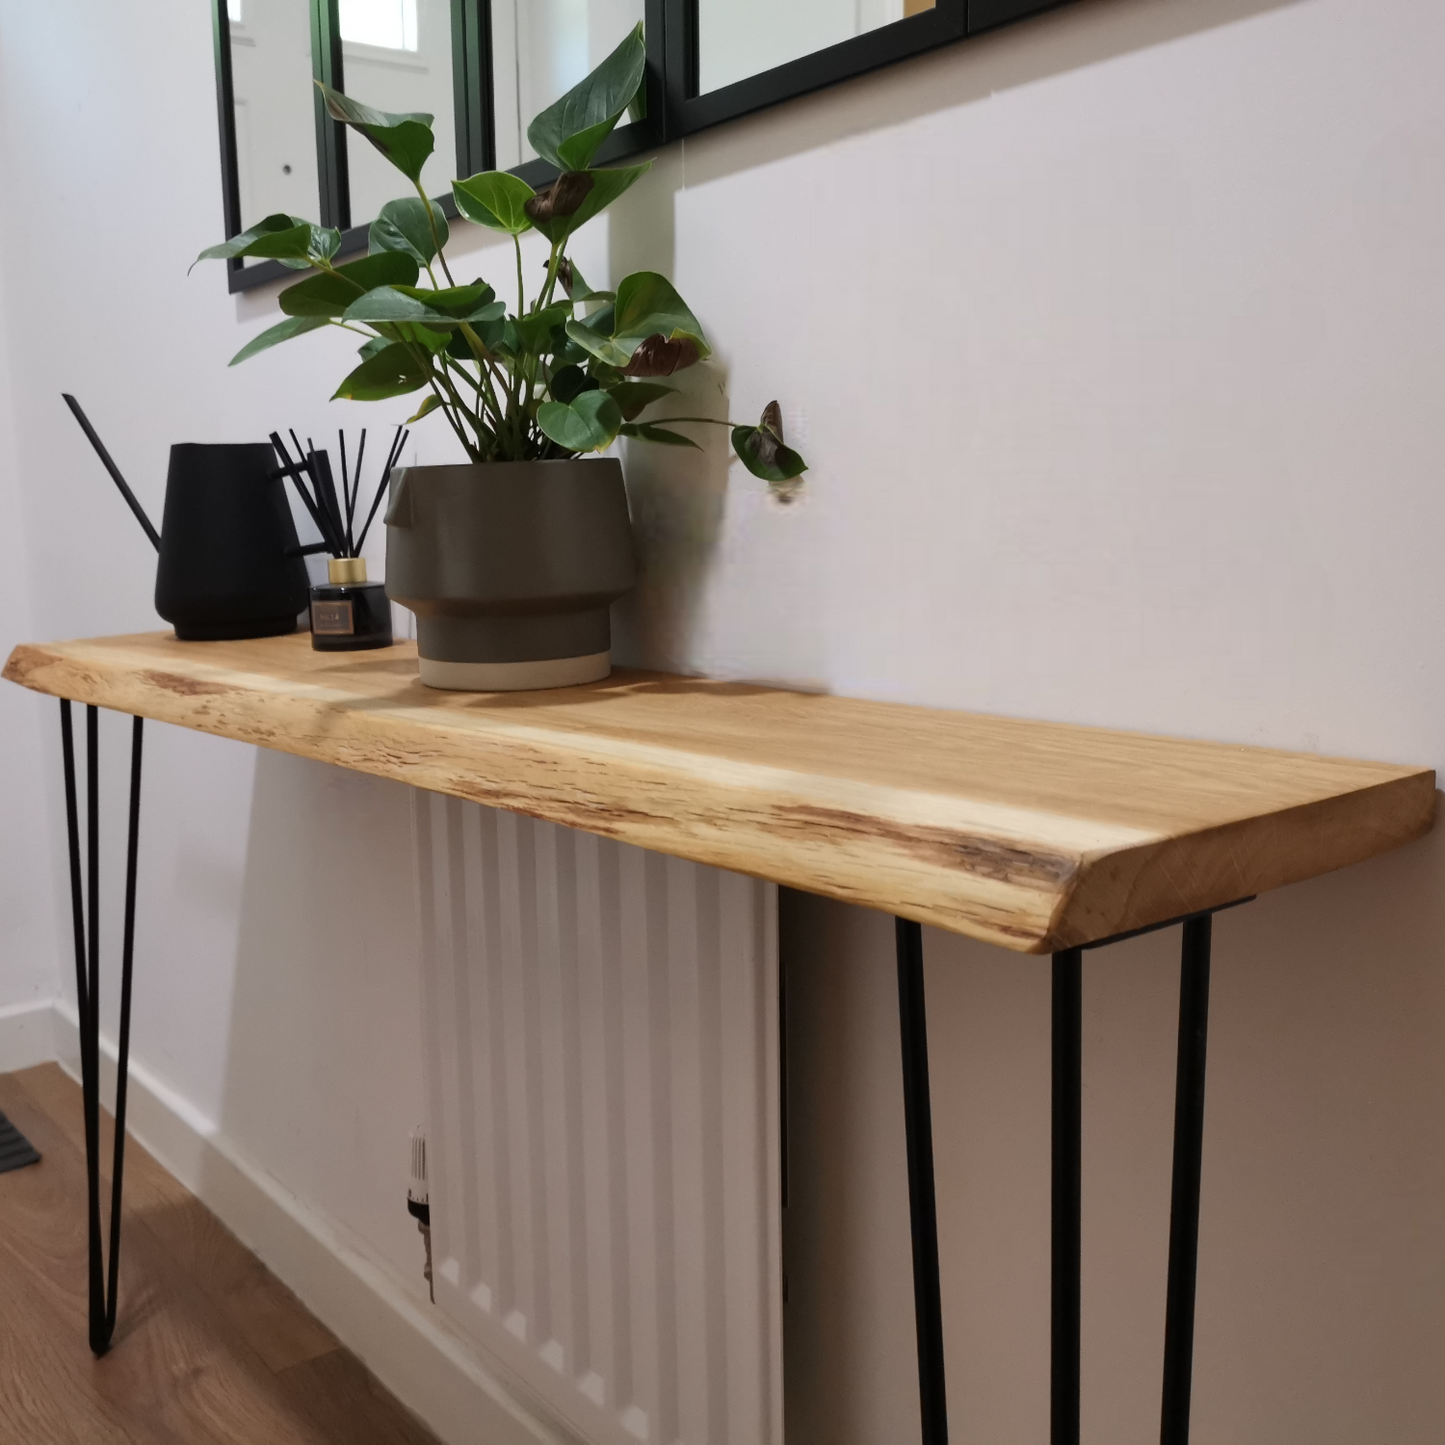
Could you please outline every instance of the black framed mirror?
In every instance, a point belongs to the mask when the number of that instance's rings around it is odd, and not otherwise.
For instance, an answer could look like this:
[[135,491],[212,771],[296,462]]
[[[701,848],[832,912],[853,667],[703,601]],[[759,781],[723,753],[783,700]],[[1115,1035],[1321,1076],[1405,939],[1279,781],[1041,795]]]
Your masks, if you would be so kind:
[[[556,174],[525,140],[529,120],[588,73],[641,19],[647,36],[648,78],[639,116],[613,133],[597,158],[606,164],[700,130],[1056,7],[1070,0],[526,0],[212,0],[227,238],[274,211],[310,216],[343,231],[341,255],[365,249],[369,222],[396,193],[396,178],[383,160],[326,115],[314,77],[385,111],[421,110],[436,115],[436,135],[456,137],[453,146],[440,143],[423,176],[429,193],[455,218],[449,181],[491,168],[512,169],[537,187]],[[275,261],[230,261],[228,275],[233,292],[292,274]]]
[[665,75],[667,136],[677,138],[1060,6],[1070,0],[786,0],[665,0]]
[[[321,157],[317,144],[310,82],[314,73],[312,0],[217,0],[215,30],[222,151],[223,199],[227,238],[274,212],[313,214],[323,193]],[[233,272],[239,272],[242,262],[232,261]]]
[[[343,232],[341,255],[366,249],[368,227],[385,202],[397,196],[397,178],[386,162],[327,115],[314,79],[355,94],[381,109],[435,114],[438,148],[422,174],[428,191],[454,219],[450,180],[490,167],[491,56],[488,44],[488,0],[212,0],[226,237],[277,211],[314,218]],[[276,261],[228,262],[229,288],[234,291],[295,275]]]

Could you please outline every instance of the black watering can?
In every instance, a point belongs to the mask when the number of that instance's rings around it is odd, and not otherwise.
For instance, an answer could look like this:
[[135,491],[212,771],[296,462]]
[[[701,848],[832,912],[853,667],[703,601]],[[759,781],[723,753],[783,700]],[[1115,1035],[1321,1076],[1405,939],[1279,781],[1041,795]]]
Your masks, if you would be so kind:
[[159,554],[155,595],[155,608],[183,640],[241,639],[291,633],[309,599],[309,581],[272,444],[175,444],[171,449],[161,533],[156,531],[74,398],[66,394],[66,401]]

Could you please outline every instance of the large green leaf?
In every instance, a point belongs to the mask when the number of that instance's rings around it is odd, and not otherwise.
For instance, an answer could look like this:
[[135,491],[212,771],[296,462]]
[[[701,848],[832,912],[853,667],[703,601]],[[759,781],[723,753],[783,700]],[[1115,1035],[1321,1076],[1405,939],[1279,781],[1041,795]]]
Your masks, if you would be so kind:
[[597,337],[610,338],[613,332],[615,321],[615,296],[609,298],[608,304],[603,305],[590,315],[583,318],[577,318],[577,323]]
[[762,479],[775,483],[789,481],[808,469],[801,455],[784,445],[781,412],[777,402],[773,401],[764,409],[758,427],[735,427],[731,434],[734,449],[749,471]]
[[535,194],[533,188],[520,178],[507,172],[488,171],[452,183],[453,196],[459,211],[465,218],[493,229],[517,235],[531,229],[533,223],[523,207]]
[[461,318],[470,318],[495,300],[494,290],[480,279],[468,285],[434,289],[423,288],[408,284],[395,288],[426,305],[436,312]]
[[423,345],[433,354],[439,354],[448,348],[450,340],[450,332],[446,330],[439,330],[420,324],[407,328],[407,333],[401,339],[412,339]]
[[[457,360],[472,362],[476,359],[471,343],[461,328],[457,327],[449,330],[446,350],[448,355]],[[488,329],[484,326],[480,328],[473,324],[473,332],[487,346],[485,331]]]
[[[420,197],[405,197],[386,203],[369,229],[369,249],[372,254],[384,252],[400,252],[411,255],[422,266],[428,265],[437,254],[438,246],[445,247],[449,239],[449,229],[446,216],[437,205],[432,205],[429,218],[427,206]],[[434,223],[436,230],[435,238],[432,229]]]
[[411,285],[417,280],[418,266],[413,256],[393,251],[366,257],[314,276],[288,287],[279,297],[280,309],[289,316],[341,317],[349,305],[373,288],[390,284]]
[[554,401],[545,402],[538,408],[537,419],[544,434],[564,448],[576,452],[604,450],[615,439],[622,425],[622,417],[617,405],[606,393],[599,390],[590,390],[582,393],[569,403]]
[[571,301],[557,302],[540,311],[514,318],[520,349],[528,355],[543,355],[555,348],[555,334],[569,318],[571,310]]
[[340,248],[340,233],[333,229],[313,225],[302,218],[274,212],[246,231],[200,253],[196,260],[247,257],[277,259],[296,269],[303,269],[317,259],[331,259]]
[[400,343],[393,343],[367,359],[344,379],[334,394],[333,399],[343,398],[361,401],[379,400],[416,391],[427,384],[427,373],[411,348]]
[[664,396],[674,394],[676,388],[650,382],[626,381],[606,388],[608,392],[619,405],[625,421],[632,422],[650,405]]
[[[417,323],[442,331],[465,322],[486,323],[503,316],[505,305],[492,299],[491,288],[484,286],[452,288],[437,293],[413,287],[383,286],[371,290],[348,306],[344,314],[344,320],[375,325]],[[444,311],[431,303],[431,297],[452,298]],[[472,303],[455,301],[459,293],[466,293]]]
[[710,354],[700,325],[669,281],[657,272],[638,272],[624,278],[617,288],[613,337],[620,342],[640,341],[656,334],[670,340],[686,337],[697,343],[701,360]]
[[572,401],[575,397],[585,391],[598,389],[598,383],[583,372],[580,366],[573,364],[561,367],[551,374],[548,388],[553,399],[565,403]]
[[631,353],[606,335],[590,326],[587,321],[574,320],[566,322],[565,330],[569,338],[596,360],[620,370],[626,366],[631,358]]
[[410,180],[418,182],[423,165],[434,149],[433,115],[425,113],[387,113],[357,102],[317,80],[324,97],[327,110],[332,117],[360,131],[376,149]]
[[616,200],[652,167],[650,160],[635,166],[595,169],[587,172],[594,184],[576,211],[570,215],[536,223],[537,229],[554,242],[559,242],[578,230]]
[[689,447],[700,450],[698,443],[684,435],[654,424],[644,423],[623,424],[619,434],[627,438],[643,440],[659,444]]
[[234,356],[229,364],[233,366],[264,350],[281,342],[328,324],[326,316],[290,316],[260,334],[247,344]]
[[657,273],[641,272],[625,277],[618,287],[615,303],[583,321],[569,322],[566,334],[597,360],[630,376],[667,376],[710,355],[699,324],[668,280]]
[[537,153],[561,170],[584,170],[640,90],[646,69],[646,51],[641,23],[592,73],[534,119],[528,129],[528,139]]

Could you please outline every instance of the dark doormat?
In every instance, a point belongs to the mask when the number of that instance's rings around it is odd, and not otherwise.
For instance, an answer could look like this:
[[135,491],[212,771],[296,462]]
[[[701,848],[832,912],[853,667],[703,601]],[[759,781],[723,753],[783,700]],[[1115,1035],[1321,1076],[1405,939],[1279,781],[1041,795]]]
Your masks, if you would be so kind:
[[41,1156],[4,1114],[0,1112],[0,1174],[40,1162]]

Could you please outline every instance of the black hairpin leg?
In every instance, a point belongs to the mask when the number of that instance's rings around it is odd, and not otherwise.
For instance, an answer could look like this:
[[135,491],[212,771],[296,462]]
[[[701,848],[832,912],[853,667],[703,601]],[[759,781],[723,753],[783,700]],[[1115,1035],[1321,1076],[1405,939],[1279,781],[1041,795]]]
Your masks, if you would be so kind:
[[1202,1156],[1204,1100],[1212,919],[1207,915],[1186,919],[1183,929],[1172,1191],[1162,1406],[1161,1445],[1186,1445],[1189,1439]]
[[133,718],[114,1147],[111,1189],[109,1272],[107,1281],[103,1249],[100,1192],[99,971],[99,817],[98,709],[87,706],[86,733],[87,777],[86,876],[83,884],[71,702],[61,700],[61,721],[77,994],[87,1165],[89,1272],[89,1343],[97,1357],[109,1350],[116,1321],[134,937],[143,719]]
[[946,1445],[948,1436],[937,1223],[934,1176],[921,925],[898,918],[896,933],[908,1174],[909,1184],[922,1443],[926,1445]]
[[1053,955],[1052,1050],[1052,1233],[1051,1294],[1051,1445],[1078,1445],[1080,1435],[1081,1259],[1081,1052],[1082,950],[1072,949]]

